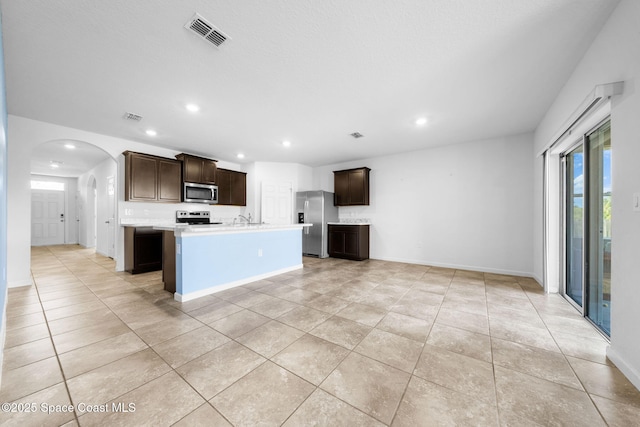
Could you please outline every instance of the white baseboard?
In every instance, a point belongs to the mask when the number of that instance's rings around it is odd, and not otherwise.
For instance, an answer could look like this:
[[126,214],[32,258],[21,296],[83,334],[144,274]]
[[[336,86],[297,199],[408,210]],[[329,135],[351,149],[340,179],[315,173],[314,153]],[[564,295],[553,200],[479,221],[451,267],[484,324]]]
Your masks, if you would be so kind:
[[630,365],[621,357],[619,353],[614,350],[611,346],[607,346],[607,356],[615,365],[629,380],[636,388],[640,390],[640,374],[635,368]]
[[14,288],[34,285],[33,279],[30,276],[29,279],[13,280],[15,281],[8,282],[7,288]]
[[260,275],[254,276],[228,283],[185,294],[179,294],[177,291],[174,295],[174,300],[181,302],[185,302],[208,295],[210,295],[221,291],[253,282],[257,281],[303,268],[303,264],[293,266]]
[[535,278],[532,272],[525,272],[513,270],[509,270],[490,268],[478,266],[472,266],[456,264],[452,264],[433,262],[427,262],[423,260],[408,259],[389,257],[375,257],[374,259],[396,262],[406,263],[429,266],[439,267],[463,270],[484,272],[489,273],[509,275],[523,277]]

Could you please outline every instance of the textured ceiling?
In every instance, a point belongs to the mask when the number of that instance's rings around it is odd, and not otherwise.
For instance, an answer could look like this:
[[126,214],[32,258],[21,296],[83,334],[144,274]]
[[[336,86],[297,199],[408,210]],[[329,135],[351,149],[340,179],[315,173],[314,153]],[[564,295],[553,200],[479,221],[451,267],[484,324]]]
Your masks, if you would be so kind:
[[[537,124],[618,1],[612,0],[251,0],[240,1],[176,0],[1,0],[8,104],[10,114],[235,162],[271,161],[297,162],[313,166],[531,131]],[[196,11],[232,38],[219,50],[182,27]],[[143,116],[141,123],[123,120],[126,110]],[[195,115],[184,110],[185,103],[197,103],[202,109]],[[414,121],[425,115],[429,125],[417,128]],[[154,139],[144,134],[149,127],[159,132]],[[348,134],[357,131],[365,137],[355,140]],[[288,149],[279,144],[285,139],[292,142]],[[240,161],[234,157],[242,151],[247,157]]]

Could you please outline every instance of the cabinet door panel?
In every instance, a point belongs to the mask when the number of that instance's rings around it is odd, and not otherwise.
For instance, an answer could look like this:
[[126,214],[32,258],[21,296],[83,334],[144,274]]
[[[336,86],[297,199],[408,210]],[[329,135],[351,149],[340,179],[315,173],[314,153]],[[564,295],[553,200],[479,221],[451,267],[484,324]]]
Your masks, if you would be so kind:
[[168,202],[181,202],[181,191],[182,187],[181,182],[181,166],[180,162],[169,160],[158,160],[158,179],[159,183],[158,187],[159,201]]
[[339,206],[344,206],[349,204],[349,176],[348,172],[335,172],[334,175],[334,182],[335,200],[334,205]]
[[203,160],[202,167],[202,183],[209,184],[216,184],[216,170],[217,169],[216,164],[214,161],[207,160]]
[[130,177],[129,200],[143,200],[155,201],[157,198],[157,166],[156,159],[144,156],[136,155],[132,155],[129,159],[131,163],[130,168]]
[[216,174],[218,190],[218,204],[223,205],[229,205],[231,201],[230,180],[230,172],[227,170],[219,169]]
[[358,258],[359,256],[359,235],[357,231],[349,231],[344,233],[344,254],[351,257]]
[[229,202],[231,205],[244,206],[246,205],[246,176],[244,173],[236,172],[231,171],[230,176],[230,200]]
[[188,156],[185,156],[183,162],[184,172],[183,170],[184,177],[184,181],[189,182],[200,183],[201,179],[203,165],[201,164],[203,163],[201,159]]
[[341,255],[345,253],[345,233],[340,231],[332,230],[330,225],[329,228],[329,246],[328,251],[330,256],[334,256]]
[[364,171],[361,170],[357,171],[353,171],[349,173],[349,204],[354,205],[362,205],[366,204],[365,195],[365,180]]

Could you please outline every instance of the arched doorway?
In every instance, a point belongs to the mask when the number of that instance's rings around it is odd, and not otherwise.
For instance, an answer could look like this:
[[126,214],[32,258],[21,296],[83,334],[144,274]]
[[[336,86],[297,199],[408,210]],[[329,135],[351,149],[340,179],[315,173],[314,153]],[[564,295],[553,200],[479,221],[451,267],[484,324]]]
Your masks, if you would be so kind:
[[41,144],[32,151],[31,170],[32,177],[42,177],[50,181],[64,181],[69,189],[67,193],[65,243],[76,244],[95,249],[97,253],[115,258],[116,229],[115,224],[117,205],[117,163],[111,155],[102,149],[86,141],[70,140],[52,140]]

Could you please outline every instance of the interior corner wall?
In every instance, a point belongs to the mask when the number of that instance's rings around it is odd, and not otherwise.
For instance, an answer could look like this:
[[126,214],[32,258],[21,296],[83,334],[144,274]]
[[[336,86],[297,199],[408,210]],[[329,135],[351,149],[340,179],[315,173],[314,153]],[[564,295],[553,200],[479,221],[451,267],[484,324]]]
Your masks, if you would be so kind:
[[[585,98],[598,85],[624,80],[624,94],[612,98],[611,115],[612,162],[612,245],[611,344],[607,355],[635,385],[640,389],[640,342],[636,326],[640,323],[640,289],[637,276],[638,246],[640,239],[640,212],[633,210],[633,193],[640,193],[640,169],[637,164],[640,157],[640,133],[637,128],[640,115],[640,55],[634,54],[640,51],[640,3],[636,0],[622,0],[613,12],[561,91],[537,129],[535,135],[535,152],[540,152]],[[535,211],[535,223],[542,223],[541,212]]]
[[531,159],[534,134],[523,134],[482,141],[475,141],[315,168],[313,179],[314,188],[333,192],[333,171],[365,166],[370,168],[370,206],[339,207],[340,219],[367,218],[372,222],[370,234],[370,258],[429,265],[528,276],[532,276],[533,166]]

